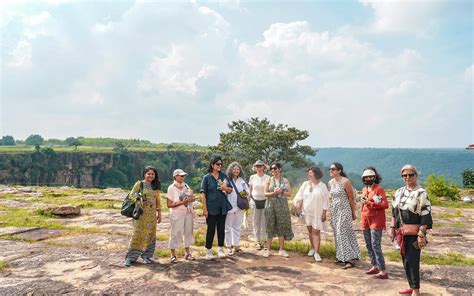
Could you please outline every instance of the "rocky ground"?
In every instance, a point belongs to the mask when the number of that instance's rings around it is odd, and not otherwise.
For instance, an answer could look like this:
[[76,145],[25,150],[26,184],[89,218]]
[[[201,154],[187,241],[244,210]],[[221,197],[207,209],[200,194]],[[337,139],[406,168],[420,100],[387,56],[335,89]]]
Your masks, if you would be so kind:
[[[361,260],[354,269],[343,270],[335,263],[330,251],[323,253],[323,262],[317,263],[300,252],[290,252],[290,259],[281,258],[275,254],[268,258],[263,258],[260,251],[255,250],[248,228],[243,231],[243,252],[229,258],[210,261],[203,260],[204,249],[200,243],[193,250],[197,260],[189,262],[179,258],[179,263],[171,264],[166,250],[169,222],[167,212],[158,228],[157,264],[147,265],[140,262],[129,268],[123,267],[123,260],[129,238],[131,227],[130,220],[120,215],[118,209],[125,193],[120,190],[95,190],[87,192],[66,188],[61,189],[0,187],[0,295],[126,295],[187,294],[230,294],[327,295],[359,294],[368,295],[397,295],[399,289],[407,286],[402,265],[396,257],[392,261],[387,258],[387,266],[390,276],[389,280],[375,280],[363,273],[370,266],[366,259]],[[434,208],[435,226],[428,245],[422,256],[446,257],[447,253],[464,258],[473,258],[473,223],[474,209]],[[426,295],[470,295],[474,289],[473,262],[459,266],[422,264],[422,292]],[[36,209],[66,202],[82,206],[80,215],[72,217],[35,217],[39,215]],[[295,219],[294,223],[295,241],[307,243],[305,229]],[[195,227],[198,234],[202,234],[205,227],[204,218],[198,217]],[[384,252],[394,254],[394,248],[384,236]],[[333,240],[331,234],[323,234],[323,240],[329,249]],[[361,250],[365,250],[361,233],[357,230]],[[25,216],[20,219],[9,218],[14,213]]]

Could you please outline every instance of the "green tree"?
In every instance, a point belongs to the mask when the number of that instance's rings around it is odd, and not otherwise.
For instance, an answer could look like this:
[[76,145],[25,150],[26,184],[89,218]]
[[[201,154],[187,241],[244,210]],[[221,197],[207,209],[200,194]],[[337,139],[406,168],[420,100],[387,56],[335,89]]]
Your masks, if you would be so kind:
[[427,191],[430,198],[433,204],[437,204],[440,197],[446,197],[453,201],[458,200],[459,196],[459,190],[454,180],[450,179],[446,179],[443,175],[439,176],[433,175],[435,174],[430,174],[424,182],[426,191]]
[[468,188],[470,189],[474,188],[474,169],[467,169],[462,172],[462,180],[464,188]]
[[129,145],[128,145],[123,141],[116,141],[114,145],[115,147],[112,149],[116,152],[121,153],[127,153],[128,151]]
[[15,141],[13,137],[14,136],[8,135],[7,136],[3,136],[1,140],[0,141],[0,145],[9,146],[13,146],[15,145]]
[[304,167],[312,163],[307,157],[316,155],[316,151],[309,146],[299,144],[299,142],[307,138],[309,135],[308,131],[301,130],[281,124],[273,124],[267,119],[252,118],[247,121],[234,121],[228,125],[230,132],[220,134],[220,143],[216,146],[210,147],[211,153],[221,155],[226,162],[233,161],[239,162],[242,166],[248,170],[255,161],[260,159],[269,164],[275,161],[279,161],[283,163],[289,164],[294,168]]
[[36,134],[32,134],[34,135],[30,135],[25,141],[25,144],[29,146],[43,145],[44,139],[42,136]]
[[84,145],[83,144],[79,138],[70,137],[65,140],[65,142],[66,144],[71,147],[74,146],[74,151],[76,151],[78,146]]

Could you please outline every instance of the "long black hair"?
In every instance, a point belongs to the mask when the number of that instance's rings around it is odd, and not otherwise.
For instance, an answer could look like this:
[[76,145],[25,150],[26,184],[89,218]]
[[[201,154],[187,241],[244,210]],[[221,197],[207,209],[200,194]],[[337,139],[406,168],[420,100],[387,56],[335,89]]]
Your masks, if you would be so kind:
[[219,161],[223,162],[222,158],[219,156],[214,156],[210,161],[209,166],[207,171],[208,173],[212,173],[213,169],[212,166],[215,164]]
[[335,162],[331,164],[335,167],[336,167],[336,169],[340,171],[340,175],[343,177],[346,177],[347,179],[347,175],[344,173],[342,164]]
[[155,190],[161,190],[161,184],[156,168],[152,166],[146,166],[143,171],[142,176],[143,180],[144,179],[147,172],[151,170],[155,173],[155,178],[152,180],[151,185],[152,189]]
[[364,172],[366,170],[372,170],[375,174],[375,182],[376,184],[380,184],[380,183],[383,179],[382,177],[377,171],[374,167],[370,166],[366,167],[363,171]]

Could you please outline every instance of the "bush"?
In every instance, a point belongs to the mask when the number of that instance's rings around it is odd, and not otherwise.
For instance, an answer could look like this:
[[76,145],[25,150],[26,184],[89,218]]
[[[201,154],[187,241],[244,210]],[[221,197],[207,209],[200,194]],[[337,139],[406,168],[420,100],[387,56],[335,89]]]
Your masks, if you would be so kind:
[[425,188],[433,204],[438,203],[440,197],[446,197],[452,200],[458,200],[459,196],[459,190],[455,182],[451,179],[446,179],[443,175],[439,176],[432,174],[427,177],[424,183],[425,183]]
[[462,180],[464,188],[469,189],[474,189],[474,169],[467,169],[462,172]]

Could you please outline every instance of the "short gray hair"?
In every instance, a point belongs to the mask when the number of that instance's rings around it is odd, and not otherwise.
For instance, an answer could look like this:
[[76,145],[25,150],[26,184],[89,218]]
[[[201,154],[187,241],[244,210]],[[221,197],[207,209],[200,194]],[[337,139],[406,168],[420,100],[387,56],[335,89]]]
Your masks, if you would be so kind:
[[237,162],[232,162],[228,167],[226,171],[226,174],[230,177],[232,177],[232,171],[235,166],[237,166],[240,170],[239,177],[240,177],[245,180],[245,173],[241,165]]

